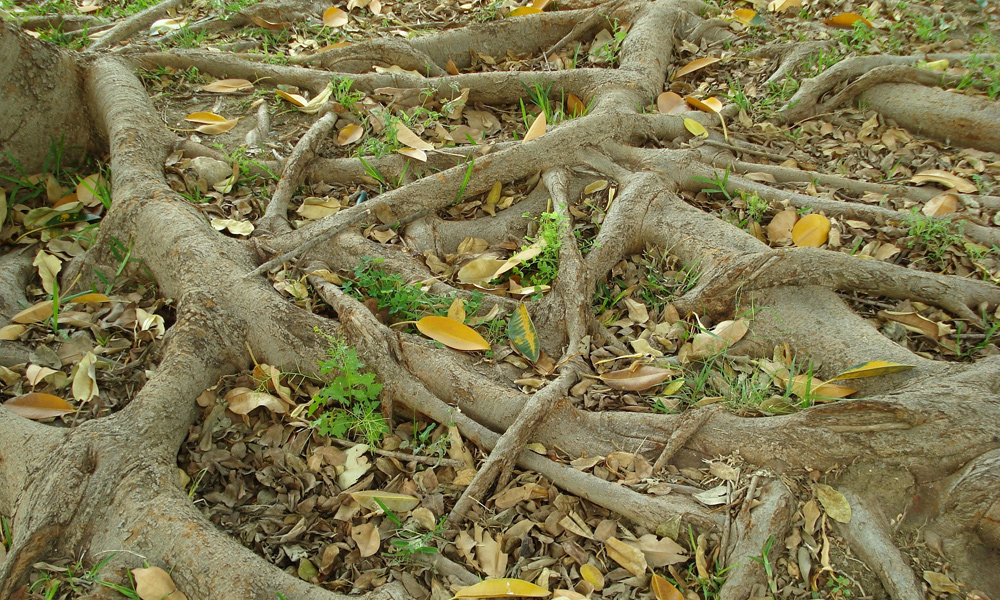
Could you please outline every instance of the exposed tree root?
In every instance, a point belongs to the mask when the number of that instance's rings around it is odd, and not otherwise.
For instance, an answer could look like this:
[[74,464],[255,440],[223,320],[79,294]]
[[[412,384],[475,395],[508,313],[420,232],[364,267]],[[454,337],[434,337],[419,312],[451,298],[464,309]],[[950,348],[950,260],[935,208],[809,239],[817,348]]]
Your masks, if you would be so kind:
[[[312,331],[343,332],[384,385],[383,402],[456,428],[489,455],[450,513],[451,521],[483,520],[489,490],[508,483],[514,464],[541,474],[557,486],[652,531],[669,522],[695,532],[699,572],[706,569],[710,543],[729,570],[719,597],[736,600],[775,592],[761,562],[776,563],[795,512],[794,495],[774,472],[833,469],[846,464],[879,464],[880,473],[906,473],[929,500],[896,497],[940,535],[958,573],[979,586],[995,583],[995,574],[976,573],[996,560],[999,545],[997,357],[967,364],[935,362],[893,343],[847,306],[835,290],[933,304],[968,322],[984,325],[980,315],[1000,304],[996,285],[808,248],[770,248],[750,234],[683,200],[727,166],[737,173],[767,172],[780,184],[814,180],[857,196],[871,193],[928,198],[929,192],[734,160],[732,151],[775,160],[775,154],[742,140],[678,147],[691,141],[681,117],[639,112],[663,90],[675,56],[674,37],[688,31],[711,41],[728,33],[696,14],[701,2],[623,2],[486,24],[405,41],[374,41],[322,53],[301,62],[324,68],[273,65],[219,53],[183,51],[133,53],[138,64],[192,67],[220,76],[244,77],[267,86],[288,82],[319,94],[335,75],[351,75],[357,89],[406,88],[452,98],[468,87],[470,103],[514,104],[527,97],[530,82],[591,101],[591,113],[562,122],[532,141],[432,151],[424,167],[394,155],[369,163],[400,178],[407,170],[416,180],[293,230],[288,217],[295,190],[306,180],[355,184],[367,170],[357,159],[316,159],[339,119],[332,111],[316,119],[282,166],[281,180],[258,224],[265,244],[223,236],[168,186],[162,164],[177,147],[190,155],[226,157],[198,143],[180,141],[163,126],[130,63],[117,55],[79,64],[1,25],[0,55],[26,72],[29,62],[52,67],[41,90],[0,109],[0,141],[20,146],[38,132],[25,114],[63,92],[97,115],[94,125],[54,108],[44,124],[64,123],[68,138],[91,150],[108,137],[114,198],[94,246],[65,269],[63,280],[90,279],[94,269],[113,262],[112,239],[128,239],[178,313],[157,369],[125,410],[66,430],[31,423],[0,409],[0,513],[15,516],[12,552],[0,565],[0,598],[10,597],[25,584],[32,565],[61,547],[95,558],[115,549],[114,565],[124,569],[144,561],[168,567],[189,598],[342,598],[275,568],[216,529],[198,511],[176,481],[175,455],[200,413],[194,398],[254,360],[311,375],[325,344]],[[681,313],[717,322],[750,310],[752,335],[732,350],[748,357],[770,356],[777,344],[814,365],[823,378],[872,359],[912,364],[912,370],[857,383],[862,397],[768,418],[746,418],[716,406],[678,414],[590,412],[573,403],[572,386],[589,371],[590,339],[604,337],[616,350],[627,351],[594,316],[590,304],[601,282],[628,256],[658,247],[701,271],[700,281],[672,304]],[[475,236],[496,244],[523,237],[529,216],[551,211],[573,224],[575,202],[598,173],[617,187],[587,254],[569,227],[560,231],[559,274],[549,294],[529,306],[555,377],[528,395],[513,385],[502,365],[488,364],[391,328],[319,272],[353,268],[365,257],[385,258],[381,266],[410,280],[432,279],[426,255],[455,253],[461,240]],[[716,513],[692,498],[693,488],[675,483],[667,495],[651,495],[597,477],[524,447],[535,440],[574,457],[627,450],[663,469],[736,453],[756,472],[741,502]],[[628,27],[616,69],[446,74],[448,60],[465,69],[472,49],[496,54],[553,52],[601,28],[610,16]],[[878,489],[845,492],[856,517],[841,529],[857,555],[877,574],[893,600],[914,600],[923,592],[878,509]],[[912,89],[884,82],[899,70],[874,71],[824,103],[823,95],[872,68],[872,62],[844,62],[801,89],[798,104],[784,116],[795,121],[845,101]],[[833,198],[810,196],[733,175],[726,191],[754,193],[774,203],[884,224],[904,222],[908,213]],[[488,193],[494,183],[539,182],[516,207],[485,219],[451,221],[444,212],[459,198]],[[261,275],[294,259],[336,320],[289,303]],[[2,258],[0,313],[6,323],[23,293],[27,259],[10,254]],[[114,27],[90,52],[98,53],[135,34],[178,1],[168,0]],[[265,4],[208,28],[237,26],[270,10],[285,18],[314,11],[313,3]],[[967,235],[985,244],[1000,242],[988,220],[968,221]],[[783,57],[776,78],[818,47],[775,49]],[[375,64],[402,64],[404,56],[425,75],[365,72]],[[978,139],[951,140],[990,149],[982,123],[1000,123],[993,105],[976,125]],[[434,564],[458,585],[476,577],[442,556]],[[410,596],[398,583],[370,592],[369,600],[401,600]],[[361,232],[399,230],[403,245],[377,244]],[[246,139],[260,147],[269,130],[266,107]],[[467,298],[470,292],[438,280],[430,289]],[[517,301],[490,297],[483,304],[510,313]],[[378,226],[374,213],[394,214]],[[902,126],[921,127],[897,114]]]

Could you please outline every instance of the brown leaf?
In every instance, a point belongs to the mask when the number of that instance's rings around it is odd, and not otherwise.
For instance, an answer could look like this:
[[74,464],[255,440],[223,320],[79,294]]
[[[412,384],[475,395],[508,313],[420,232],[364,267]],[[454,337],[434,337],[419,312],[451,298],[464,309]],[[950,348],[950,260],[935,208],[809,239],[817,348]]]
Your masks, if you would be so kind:
[[600,376],[601,380],[611,388],[622,391],[642,391],[660,384],[676,374],[675,370],[645,365],[634,368],[627,368],[609,372]]
[[934,182],[956,190],[961,193],[974,193],[979,190],[973,183],[966,179],[958,176],[946,171],[935,169],[921,171],[908,180],[913,183],[918,183]]
[[671,79],[676,79],[695,71],[720,61],[720,58],[712,56],[708,56],[702,58],[696,59],[688,63],[676,71]]
[[61,398],[53,395],[35,392],[14,397],[3,404],[3,406],[13,412],[26,418],[36,420],[55,417],[75,411],[74,407]]
[[778,213],[767,226],[767,236],[772,245],[785,245],[792,241],[792,230],[798,218],[796,211],[792,210],[785,210]]
[[136,585],[136,592],[141,600],[186,600],[186,595],[179,591],[168,573],[162,569],[156,566],[148,568],[138,568],[132,570]]
[[606,539],[605,544],[608,556],[620,565],[637,577],[642,577],[645,573],[647,569],[647,563],[644,554],[640,550],[613,537]]

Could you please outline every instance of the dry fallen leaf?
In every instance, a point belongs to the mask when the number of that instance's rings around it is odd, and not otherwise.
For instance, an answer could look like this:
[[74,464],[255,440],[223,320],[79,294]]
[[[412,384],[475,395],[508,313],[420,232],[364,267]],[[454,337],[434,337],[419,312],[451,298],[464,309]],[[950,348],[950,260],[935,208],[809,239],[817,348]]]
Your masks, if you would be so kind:
[[186,600],[186,595],[179,591],[168,573],[162,569],[156,566],[147,568],[138,568],[132,570],[136,585],[136,592],[141,600]]
[[978,189],[975,184],[964,178],[942,170],[934,169],[930,169],[919,172],[908,180],[912,183],[919,183],[934,182],[956,190],[961,193],[976,193]]

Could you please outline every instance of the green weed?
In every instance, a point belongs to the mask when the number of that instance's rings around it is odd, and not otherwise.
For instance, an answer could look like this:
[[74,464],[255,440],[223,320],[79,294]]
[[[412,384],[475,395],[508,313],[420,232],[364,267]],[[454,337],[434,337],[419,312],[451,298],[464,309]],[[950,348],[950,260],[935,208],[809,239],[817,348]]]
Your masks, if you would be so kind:
[[388,552],[382,554],[396,564],[409,561],[417,554],[435,554],[439,552],[438,548],[432,543],[442,539],[441,534],[447,520],[447,515],[442,516],[431,531],[420,532],[408,522],[404,523],[399,517],[376,497],[375,501],[392,523],[396,525],[395,539],[391,539],[389,543],[392,549]]
[[320,362],[322,375],[335,371],[340,373],[314,396],[307,410],[308,417],[321,413],[310,425],[321,434],[330,437],[343,438],[349,432],[362,436],[369,445],[376,445],[390,429],[380,411],[379,395],[383,384],[376,382],[376,374],[364,372],[365,364],[359,359],[355,350],[341,337],[325,336],[328,342],[328,358]]
[[923,250],[930,262],[937,266],[942,266],[945,255],[955,247],[962,247],[965,241],[962,231],[962,223],[954,224],[948,219],[941,220],[920,214],[914,207],[909,219],[909,227],[907,235],[907,246],[911,248],[917,247]]
[[[559,253],[561,246],[560,231],[566,219],[555,213],[543,212],[538,219],[538,231],[535,237],[526,237],[527,242],[534,243],[540,240],[544,241],[544,246],[541,253],[510,271],[520,277],[520,285],[525,287],[550,284],[558,275]],[[530,218],[530,214],[525,214],[525,218]],[[524,245],[522,250],[528,247]]]

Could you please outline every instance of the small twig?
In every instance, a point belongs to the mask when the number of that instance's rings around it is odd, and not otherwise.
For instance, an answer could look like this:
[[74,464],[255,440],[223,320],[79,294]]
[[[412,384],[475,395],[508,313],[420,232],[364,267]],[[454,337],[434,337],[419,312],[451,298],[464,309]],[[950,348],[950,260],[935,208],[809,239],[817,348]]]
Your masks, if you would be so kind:
[[721,409],[719,406],[710,406],[699,410],[685,412],[679,417],[680,423],[673,433],[653,466],[653,472],[658,471],[666,466],[674,456],[709,419]]
[[[465,463],[460,460],[430,456],[417,455],[385,450],[369,446],[368,450],[373,453],[378,455],[403,461],[414,461],[424,464],[446,466],[456,468],[465,468]],[[341,446],[350,448],[361,444],[337,438],[332,438],[332,442]]]

